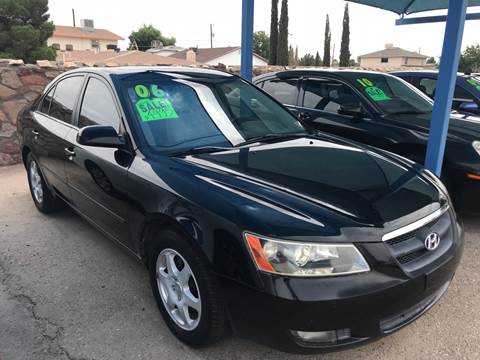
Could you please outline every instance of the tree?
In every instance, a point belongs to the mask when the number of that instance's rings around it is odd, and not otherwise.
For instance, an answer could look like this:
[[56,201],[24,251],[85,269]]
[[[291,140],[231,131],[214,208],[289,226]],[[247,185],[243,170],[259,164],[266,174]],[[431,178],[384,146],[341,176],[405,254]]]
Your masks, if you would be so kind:
[[314,66],[315,64],[315,59],[313,55],[309,53],[308,53],[301,57],[299,61],[299,65],[304,66]]
[[346,3],[344,12],[343,25],[341,45],[339,61],[339,65],[342,67],[348,67],[350,63],[350,56],[349,45],[350,41],[349,36],[350,38],[349,21],[349,12],[348,3]]
[[271,14],[270,37],[270,42],[269,63],[272,65],[276,65],[277,58],[278,38],[278,0],[272,0]]
[[258,32],[254,32],[253,39],[253,52],[261,56],[266,59],[269,59],[270,51],[270,38],[266,32],[264,31],[256,31]]
[[52,36],[54,29],[53,23],[49,21],[48,8],[48,0],[0,0],[0,58],[9,58],[22,59],[27,63],[33,63],[37,60],[54,60],[56,57],[56,51],[52,48],[47,46],[47,39]]
[[316,53],[315,60],[315,64],[313,65],[317,66],[321,66],[322,64],[322,60],[320,56],[318,50]]
[[329,16],[327,13],[326,20],[325,28],[324,47],[323,66],[329,67],[331,62],[330,48],[331,44],[331,34],[329,22]]
[[436,64],[436,61],[434,57],[430,57],[428,58],[426,63],[429,64]]
[[476,45],[468,46],[462,54],[460,58],[459,69],[460,72],[480,72],[480,45],[478,44]]
[[130,42],[129,49],[137,49],[143,51],[150,49],[153,41],[157,40],[161,41],[164,46],[175,45],[176,41],[175,37],[166,37],[162,36],[161,31],[157,29],[151,25],[142,25],[137,31],[133,31],[129,37]]
[[295,56],[295,52],[292,46],[290,45],[288,49],[288,65],[297,65],[297,60]]
[[276,65],[288,65],[288,0],[282,0],[281,12],[280,16],[279,27],[278,45],[277,52],[277,60]]

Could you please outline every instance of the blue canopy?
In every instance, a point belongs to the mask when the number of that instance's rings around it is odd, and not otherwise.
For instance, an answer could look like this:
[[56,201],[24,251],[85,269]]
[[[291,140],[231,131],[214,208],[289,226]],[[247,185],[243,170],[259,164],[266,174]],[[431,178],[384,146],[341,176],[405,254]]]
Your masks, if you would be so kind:
[[[375,7],[394,12],[398,14],[408,14],[425,11],[443,9],[447,9],[449,4],[449,0],[348,0],[351,2],[362,4]],[[468,6],[480,6],[480,0],[468,0]]]

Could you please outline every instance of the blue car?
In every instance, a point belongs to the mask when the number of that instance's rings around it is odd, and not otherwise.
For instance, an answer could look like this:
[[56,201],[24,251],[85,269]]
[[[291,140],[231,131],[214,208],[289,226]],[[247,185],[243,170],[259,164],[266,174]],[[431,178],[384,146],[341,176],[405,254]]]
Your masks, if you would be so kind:
[[[459,73],[457,77],[452,109],[461,113],[478,115],[480,112],[480,76],[476,75],[470,75]],[[400,71],[396,72],[390,73],[410,83],[434,100],[436,90],[436,84],[438,76],[438,71]]]

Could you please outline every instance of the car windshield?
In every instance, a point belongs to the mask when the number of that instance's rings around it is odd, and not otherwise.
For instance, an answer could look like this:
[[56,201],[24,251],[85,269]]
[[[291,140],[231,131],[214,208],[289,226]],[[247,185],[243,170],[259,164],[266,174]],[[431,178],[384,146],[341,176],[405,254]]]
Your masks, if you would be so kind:
[[473,88],[477,90],[477,92],[480,92],[480,77],[474,76],[472,76],[466,79],[466,80],[469,85]]
[[433,105],[432,101],[418,90],[404,81],[392,76],[374,73],[349,73],[344,75],[362,92],[386,114],[420,114],[429,113],[433,110]]
[[296,134],[307,134],[307,130],[291,113],[255,87],[237,77],[224,75],[193,78],[177,78],[155,73],[143,73],[127,77],[121,83],[122,89],[128,100],[128,108],[133,115],[134,126],[142,132],[149,146],[167,153],[175,153],[201,147],[228,147],[241,144],[251,139]]

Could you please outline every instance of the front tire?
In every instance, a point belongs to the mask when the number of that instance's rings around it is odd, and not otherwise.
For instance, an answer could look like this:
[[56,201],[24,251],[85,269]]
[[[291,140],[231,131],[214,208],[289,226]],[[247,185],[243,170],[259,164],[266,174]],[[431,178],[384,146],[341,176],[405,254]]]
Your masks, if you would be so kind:
[[208,264],[200,255],[198,250],[193,247],[184,237],[171,230],[166,230],[157,234],[156,238],[148,250],[148,266],[152,291],[163,318],[167,325],[175,336],[183,342],[193,347],[203,347],[213,344],[221,338],[225,331],[225,315],[222,293],[216,278],[209,269]]
[[38,163],[31,153],[29,153],[26,160],[27,168],[28,180],[30,192],[34,203],[38,210],[43,213],[50,213],[56,211],[60,206],[60,202],[50,190],[47,185],[44,179]]

